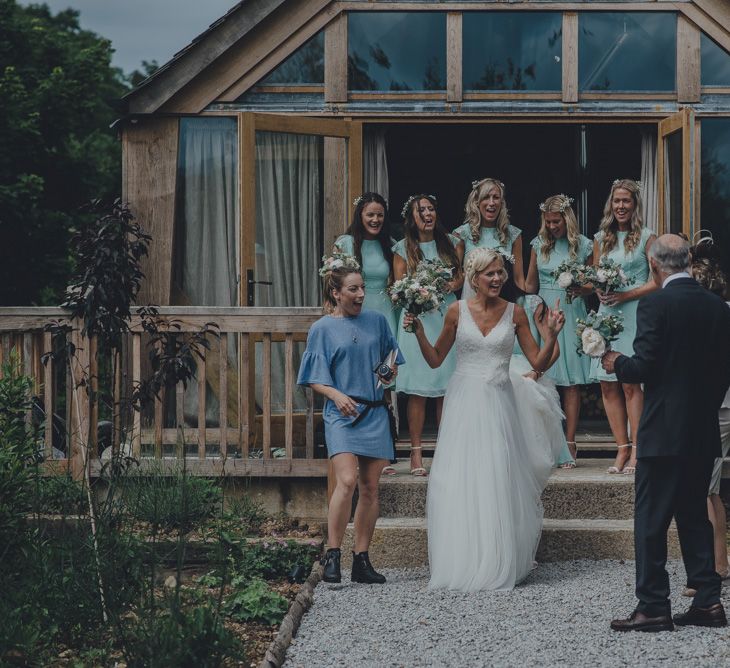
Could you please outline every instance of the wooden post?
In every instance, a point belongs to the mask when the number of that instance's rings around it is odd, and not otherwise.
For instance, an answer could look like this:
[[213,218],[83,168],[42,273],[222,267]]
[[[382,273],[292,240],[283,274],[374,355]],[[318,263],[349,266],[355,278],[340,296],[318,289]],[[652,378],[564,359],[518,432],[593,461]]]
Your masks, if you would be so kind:
[[564,12],[563,17],[562,44],[562,101],[565,103],[578,103],[578,97],[579,75],[578,70],[578,40],[579,36],[578,27],[578,14],[575,12]]
[[700,102],[701,97],[700,46],[700,39],[701,33],[698,27],[682,15],[678,13],[677,20],[677,39],[676,68],[677,102],[682,103]]
[[82,321],[76,318],[73,323],[72,340],[76,348],[74,357],[69,361],[71,376],[71,409],[70,460],[72,477],[76,480],[82,480],[85,476],[85,468],[88,463],[88,456],[90,417],[90,399],[86,386],[79,385],[85,380],[89,383],[90,365],[90,341],[81,335]]
[[330,22],[325,29],[325,77],[325,102],[330,103],[347,102],[348,84],[348,21],[346,12],[342,12],[339,17]]
[[462,28],[462,12],[447,12],[447,101],[452,102],[461,102],[463,98],[462,67],[462,41],[463,37]]

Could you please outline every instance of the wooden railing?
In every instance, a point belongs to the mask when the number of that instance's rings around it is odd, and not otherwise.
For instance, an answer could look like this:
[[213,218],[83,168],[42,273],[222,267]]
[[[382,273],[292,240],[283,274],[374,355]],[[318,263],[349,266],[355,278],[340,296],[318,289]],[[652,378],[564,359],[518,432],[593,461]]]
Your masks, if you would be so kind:
[[[103,464],[99,450],[106,443],[108,451],[122,451],[147,466],[173,470],[184,459],[190,472],[205,475],[326,476],[328,460],[315,458],[314,430],[319,417],[311,390],[296,390],[297,346],[302,347],[311,324],[321,316],[319,308],[257,308],[159,307],[160,322],[177,337],[188,337],[212,322],[218,335],[206,336],[210,348],[201,347],[195,377],[185,390],[182,383],[163,389],[146,410],[132,410],[124,399],[150,374],[149,339],[138,316],[132,318],[131,331],[115,360],[97,354],[95,342],[81,336],[81,323],[69,320],[65,311],[57,308],[0,308],[0,356],[7,362],[13,348],[24,374],[32,377],[36,406],[27,418],[44,427],[43,453],[55,467],[67,465],[76,476],[82,475],[85,465],[94,476]],[[44,329],[54,321],[71,325],[65,337],[75,345],[74,358],[40,362],[43,355],[52,349],[52,334]],[[100,423],[105,423],[112,435],[108,442],[97,440]],[[211,402],[219,404],[212,412]]]

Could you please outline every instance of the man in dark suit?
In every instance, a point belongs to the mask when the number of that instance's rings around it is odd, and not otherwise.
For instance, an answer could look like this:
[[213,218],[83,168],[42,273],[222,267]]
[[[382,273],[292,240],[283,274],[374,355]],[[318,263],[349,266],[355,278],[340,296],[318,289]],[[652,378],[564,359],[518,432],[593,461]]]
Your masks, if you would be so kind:
[[[673,631],[674,625],[727,626],[725,612],[720,602],[721,580],[715,570],[712,526],[709,522],[706,501],[714,458],[720,456],[720,442],[718,412],[730,382],[730,310],[720,298],[701,287],[689,274],[689,244],[678,235],[662,235],[650,248],[649,261],[653,279],[662,289],[641,298],[637,312],[637,330],[632,358],[611,351],[604,356],[602,363],[607,372],[615,372],[621,383],[644,383],[645,402],[637,434],[637,458],[634,531],[635,537],[637,607],[628,619],[612,620],[611,628],[618,631]],[[666,570],[668,528],[674,516],[687,575],[687,584],[697,592],[687,613],[671,616],[669,580]]]

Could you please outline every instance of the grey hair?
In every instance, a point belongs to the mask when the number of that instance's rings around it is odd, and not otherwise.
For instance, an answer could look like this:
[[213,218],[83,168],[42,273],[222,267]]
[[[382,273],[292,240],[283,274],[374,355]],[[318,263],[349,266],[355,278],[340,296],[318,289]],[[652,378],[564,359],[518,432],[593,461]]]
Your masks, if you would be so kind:
[[650,257],[654,258],[659,268],[662,272],[671,274],[685,271],[689,273],[690,265],[690,246],[688,242],[678,237],[671,239],[675,242],[671,244],[665,242],[662,235],[654,241],[650,248],[649,253]]

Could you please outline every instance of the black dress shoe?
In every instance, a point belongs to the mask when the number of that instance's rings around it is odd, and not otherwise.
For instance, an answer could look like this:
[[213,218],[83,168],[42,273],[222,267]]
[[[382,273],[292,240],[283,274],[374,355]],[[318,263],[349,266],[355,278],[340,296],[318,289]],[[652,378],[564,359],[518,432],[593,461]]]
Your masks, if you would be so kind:
[[322,581],[329,583],[341,583],[341,568],[340,564],[341,556],[341,550],[338,548],[332,548],[327,550],[322,560],[323,567]]
[[674,627],[672,619],[669,615],[665,615],[656,617],[649,617],[636,609],[628,619],[619,619],[611,621],[611,629],[615,631],[635,631],[650,632],[673,631]]
[[674,623],[681,626],[723,627],[727,626],[727,619],[722,603],[717,603],[707,608],[702,608],[691,606],[686,613],[681,613],[674,616]]
[[369,559],[368,552],[366,551],[356,554],[353,551],[353,560],[351,576],[351,581],[354,582],[370,584],[382,584],[386,582],[386,578],[375,571]]

